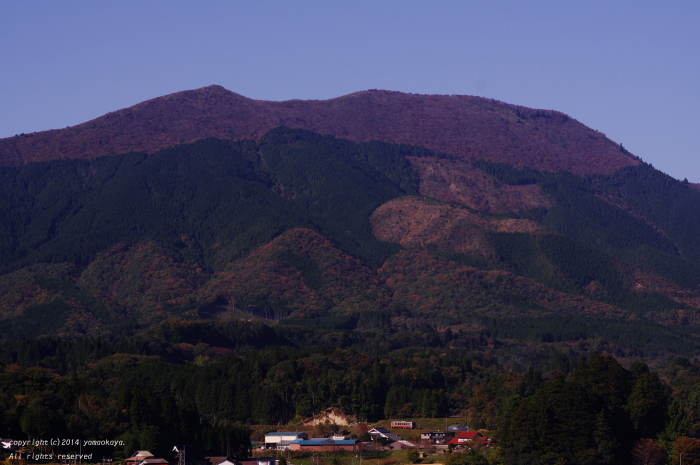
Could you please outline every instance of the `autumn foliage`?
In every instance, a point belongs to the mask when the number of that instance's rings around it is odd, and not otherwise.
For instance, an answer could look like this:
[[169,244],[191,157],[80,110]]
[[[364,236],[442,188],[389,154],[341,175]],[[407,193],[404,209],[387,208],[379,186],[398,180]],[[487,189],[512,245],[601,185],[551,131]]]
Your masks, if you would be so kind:
[[633,465],[663,465],[667,459],[667,455],[661,446],[655,443],[653,439],[640,439],[634,446],[631,452]]
[[0,165],[19,165],[37,161],[72,158],[87,159],[132,151],[155,152],[164,148],[212,137],[227,139],[261,138],[269,129],[281,126],[306,129],[358,142],[374,140],[421,146],[468,161],[483,159],[550,171],[564,170],[579,174],[592,173],[610,174],[623,167],[636,165],[640,162],[602,134],[559,112],[548,110],[536,110],[478,97],[451,95],[424,95],[374,90],[363,91],[324,101],[295,100],[280,102],[252,100],[217,86],[181,92],[150,100],[73,127],[13,137],[0,141]]
[[686,465],[700,465],[700,441],[699,439],[683,436],[676,440],[673,448],[672,457],[672,463],[676,464],[681,462]]

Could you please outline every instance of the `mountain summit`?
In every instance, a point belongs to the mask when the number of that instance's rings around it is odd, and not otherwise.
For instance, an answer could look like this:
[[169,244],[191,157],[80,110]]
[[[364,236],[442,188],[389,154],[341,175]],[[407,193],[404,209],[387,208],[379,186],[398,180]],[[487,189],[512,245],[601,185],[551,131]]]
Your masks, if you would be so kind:
[[0,140],[0,165],[11,166],[58,159],[88,159],[134,151],[153,153],[162,149],[211,137],[234,140],[259,139],[271,129],[281,126],[305,129],[357,142],[378,141],[423,146],[451,157],[467,161],[483,160],[506,163],[516,167],[526,166],[543,171],[568,171],[577,174],[611,174],[622,167],[639,165],[640,161],[604,135],[559,112],[533,109],[478,97],[453,95],[424,95],[378,90],[363,91],[328,100],[293,100],[280,102],[253,100],[215,85],[204,88],[180,92],[153,99],[73,127],[17,136]]

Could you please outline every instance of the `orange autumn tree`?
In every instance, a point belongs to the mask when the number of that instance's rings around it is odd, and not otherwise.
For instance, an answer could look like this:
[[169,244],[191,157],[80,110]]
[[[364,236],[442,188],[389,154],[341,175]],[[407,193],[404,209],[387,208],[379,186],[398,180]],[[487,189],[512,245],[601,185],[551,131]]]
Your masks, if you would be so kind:
[[652,439],[640,439],[634,446],[631,452],[633,465],[662,465],[667,461],[667,456],[662,447]]
[[675,442],[672,454],[672,464],[679,464],[682,456],[682,463],[685,465],[700,465],[700,440],[687,437],[680,437]]

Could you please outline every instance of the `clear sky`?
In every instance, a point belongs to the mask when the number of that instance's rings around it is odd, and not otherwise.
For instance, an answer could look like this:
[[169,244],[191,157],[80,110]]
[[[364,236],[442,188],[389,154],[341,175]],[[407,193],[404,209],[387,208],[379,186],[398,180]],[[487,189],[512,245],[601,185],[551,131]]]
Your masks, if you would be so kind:
[[477,95],[535,108],[559,110],[606,135],[657,168],[677,178],[700,183],[700,1],[488,1],[334,0],[312,1],[218,0],[198,1],[66,1],[0,0],[0,138],[74,125],[154,97],[215,84],[248,97],[265,100],[326,99],[365,89],[384,89],[415,93]]

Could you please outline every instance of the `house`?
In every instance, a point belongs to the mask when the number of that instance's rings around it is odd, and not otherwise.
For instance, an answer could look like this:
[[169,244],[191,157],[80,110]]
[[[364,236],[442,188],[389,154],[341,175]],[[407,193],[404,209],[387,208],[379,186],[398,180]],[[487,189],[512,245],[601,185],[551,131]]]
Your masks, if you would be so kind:
[[211,464],[209,465],[217,465],[221,464],[229,458],[225,456],[208,456],[204,458]]
[[491,438],[486,438],[482,436],[479,432],[473,431],[460,432],[454,439],[452,439],[448,444],[459,446],[486,446],[490,445],[492,441]]
[[391,432],[385,428],[374,428],[367,433],[374,439],[382,438],[386,438],[390,442],[394,442],[399,441],[403,438]]
[[435,444],[445,444],[451,439],[455,438],[456,433],[453,431],[444,432],[440,431],[430,431],[426,432],[421,432],[421,441],[430,443]]
[[483,437],[480,433],[476,431],[462,431],[454,438],[447,444],[459,445],[473,442],[477,439]]
[[388,445],[389,449],[394,450],[400,450],[417,449],[418,445],[406,440],[401,440],[393,442]]
[[289,443],[297,439],[308,439],[308,435],[303,432],[273,432],[265,435],[264,444],[264,449],[283,449],[288,448]]
[[160,458],[151,457],[143,460],[144,461],[139,462],[139,465],[169,465],[169,463],[167,460]]
[[137,451],[137,452],[125,461],[127,462],[125,463],[134,465],[139,464],[146,459],[150,458],[154,458],[153,454],[148,451]]
[[153,454],[148,451],[143,450],[137,452],[125,461],[129,465],[169,465],[168,461],[164,459],[154,457]]
[[348,439],[316,438],[309,439],[298,439],[290,442],[290,450],[295,451],[350,451],[355,452],[357,441]]

